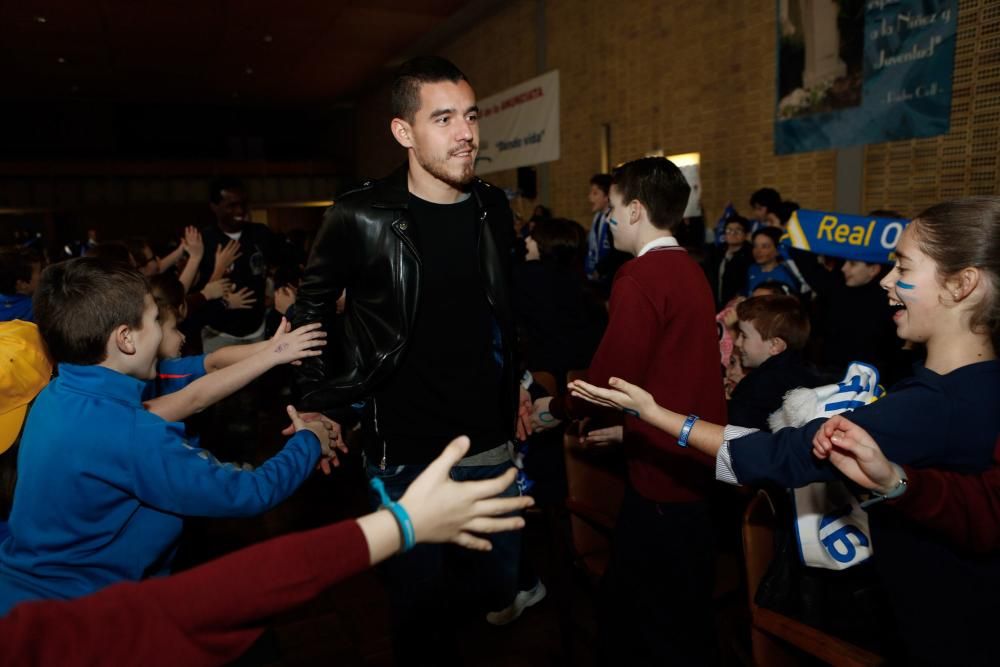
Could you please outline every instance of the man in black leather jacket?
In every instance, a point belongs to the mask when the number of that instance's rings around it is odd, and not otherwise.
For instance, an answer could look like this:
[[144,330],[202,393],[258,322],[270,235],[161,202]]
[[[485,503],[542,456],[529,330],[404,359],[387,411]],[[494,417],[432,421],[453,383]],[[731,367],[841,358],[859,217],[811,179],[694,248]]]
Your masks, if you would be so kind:
[[[354,412],[362,417],[367,475],[381,479],[393,501],[454,436],[469,435],[471,444],[468,457],[452,470],[455,479],[483,479],[500,474],[511,466],[511,444],[519,418],[519,373],[514,354],[516,345],[509,291],[510,268],[514,231],[511,211],[502,191],[474,177],[479,113],[472,88],[454,64],[439,58],[417,58],[403,65],[393,84],[392,136],[407,150],[408,163],[391,175],[344,194],[326,213],[293,308],[294,326],[322,320],[331,341],[325,354],[301,365],[297,375],[304,405],[334,416],[343,427]],[[456,570],[445,547],[421,545],[388,565],[397,661],[405,663],[448,662],[441,652],[455,643],[444,636],[448,618],[472,599],[483,611],[504,609],[508,617],[541,598],[544,589],[518,594],[517,569],[520,538],[516,532],[492,537],[493,551],[477,556],[476,577],[451,581]],[[338,317],[335,302],[346,289],[346,308]],[[513,484],[507,495],[519,493]]]

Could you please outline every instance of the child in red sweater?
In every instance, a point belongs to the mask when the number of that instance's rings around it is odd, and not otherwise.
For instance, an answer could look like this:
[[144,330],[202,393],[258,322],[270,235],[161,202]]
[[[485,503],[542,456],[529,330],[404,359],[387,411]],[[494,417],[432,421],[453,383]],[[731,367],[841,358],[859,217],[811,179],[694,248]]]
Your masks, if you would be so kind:
[[[624,423],[624,446],[628,464],[629,485],[616,528],[614,551],[606,582],[607,598],[602,601],[602,649],[619,664],[711,664],[714,650],[711,604],[714,561],[707,495],[713,478],[710,459],[692,450],[677,448],[677,439],[627,414]],[[618,269],[611,291],[608,326],[587,374],[595,380],[617,375],[635,379],[663,399],[724,419],[726,410],[719,365],[713,294],[702,270],[678,244],[671,231],[680,220],[691,190],[680,170],[665,158],[642,158],[617,169],[611,191],[611,227],[616,247],[637,256]],[[593,406],[566,397],[538,399],[532,419],[534,428],[552,427],[564,419],[579,419],[593,412]]]

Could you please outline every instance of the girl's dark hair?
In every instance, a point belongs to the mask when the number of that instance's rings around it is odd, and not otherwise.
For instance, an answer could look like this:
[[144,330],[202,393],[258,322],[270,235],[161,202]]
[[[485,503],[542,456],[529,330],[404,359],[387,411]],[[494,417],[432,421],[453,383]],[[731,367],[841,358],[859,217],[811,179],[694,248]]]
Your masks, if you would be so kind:
[[579,224],[571,220],[560,218],[536,221],[530,236],[538,245],[540,260],[545,261],[554,261],[563,265],[570,266],[581,257],[581,236],[578,230]]
[[1000,244],[1000,196],[981,196],[949,201],[931,207],[919,214],[912,222],[914,234],[921,251],[936,263],[939,277],[942,281],[969,267],[979,268],[983,279],[988,283],[985,297],[972,315],[971,324],[974,331],[990,334],[996,345],[1000,328]]

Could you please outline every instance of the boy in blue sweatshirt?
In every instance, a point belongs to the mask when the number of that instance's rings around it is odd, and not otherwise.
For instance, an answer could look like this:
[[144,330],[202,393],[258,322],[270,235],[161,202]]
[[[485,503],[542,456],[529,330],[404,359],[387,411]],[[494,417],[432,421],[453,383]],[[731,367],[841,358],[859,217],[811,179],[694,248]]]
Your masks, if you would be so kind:
[[[168,422],[142,407],[142,388],[156,374],[156,355],[162,335],[146,280],[132,268],[95,258],[81,258],[51,266],[44,272],[35,299],[36,320],[60,375],[39,394],[26,422],[20,446],[17,484],[9,523],[10,535],[0,546],[0,615],[25,599],[78,597],[120,581],[167,573],[185,516],[250,516],[268,510],[289,496],[329,452],[329,436],[321,422],[303,422],[291,406],[287,407],[297,431],[278,454],[251,472],[216,460],[210,453],[185,442],[183,424]],[[278,340],[272,353],[286,355],[293,346]]]

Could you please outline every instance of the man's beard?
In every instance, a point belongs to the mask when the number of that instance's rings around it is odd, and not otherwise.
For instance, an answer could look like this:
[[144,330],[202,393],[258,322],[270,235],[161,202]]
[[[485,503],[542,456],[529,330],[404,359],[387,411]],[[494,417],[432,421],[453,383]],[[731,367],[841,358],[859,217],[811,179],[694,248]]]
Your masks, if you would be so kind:
[[448,160],[454,152],[461,152],[465,150],[470,150],[474,156],[477,146],[469,143],[468,147],[449,152],[444,159],[433,159],[423,155],[417,150],[416,156],[419,163],[426,171],[439,180],[456,189],[462,189],[469,184],[475,175],[475,157],[458,172],[448,171]]

